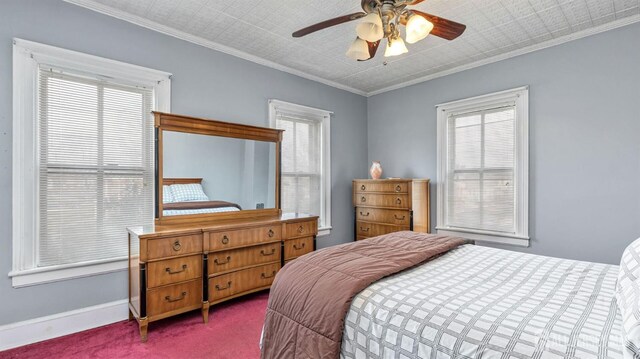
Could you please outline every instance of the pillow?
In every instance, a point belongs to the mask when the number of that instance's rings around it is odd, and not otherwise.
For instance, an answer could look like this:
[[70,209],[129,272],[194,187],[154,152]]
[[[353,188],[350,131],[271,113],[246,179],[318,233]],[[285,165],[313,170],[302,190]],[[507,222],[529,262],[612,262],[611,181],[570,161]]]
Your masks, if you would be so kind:
[[191,184],[175,184],[170,186],[173,196],[175,202],[196,201],[208,201],[209,199],[204,192],[201,184],[197,183],[193,183]]
[[163,203],[171,203],[175,202],[175,199],[172,191],[169,185],[163,185],[163,192],[162,196],[163,200]]
[[616,287],[616,300],[622,316],[623,346],[624,358],[636,358],[640,357],[640,238],[630,244],[624,251],[621,259]]

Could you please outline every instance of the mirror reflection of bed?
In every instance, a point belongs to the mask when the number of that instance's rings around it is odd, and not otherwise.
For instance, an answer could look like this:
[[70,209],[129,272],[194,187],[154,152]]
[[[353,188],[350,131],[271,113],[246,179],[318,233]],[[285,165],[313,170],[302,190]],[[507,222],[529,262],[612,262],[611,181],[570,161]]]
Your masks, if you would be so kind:
[[206,194],[202,185],[202,178],[163,178],[163,216],[184,215],[227,212],[243,210],[239,204],[222,200],[210,199]]

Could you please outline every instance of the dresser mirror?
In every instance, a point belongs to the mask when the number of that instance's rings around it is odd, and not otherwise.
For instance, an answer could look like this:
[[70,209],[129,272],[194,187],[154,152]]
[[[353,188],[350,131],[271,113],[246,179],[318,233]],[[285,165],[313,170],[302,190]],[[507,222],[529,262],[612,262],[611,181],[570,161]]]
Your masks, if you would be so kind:
[[280,143],[282,132],[278,130],[175,115],[162,113],[154,113],[156,128],[156,155],[157,159],[156,190],[156,223],[161,224],[184,223],[214,219],[229,219],[279,215],[279,163]]

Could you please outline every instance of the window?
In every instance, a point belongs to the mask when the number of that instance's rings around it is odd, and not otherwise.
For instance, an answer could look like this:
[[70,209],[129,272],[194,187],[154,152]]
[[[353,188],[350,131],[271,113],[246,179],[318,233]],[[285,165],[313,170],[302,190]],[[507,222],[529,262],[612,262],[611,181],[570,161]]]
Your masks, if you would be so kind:
[[319,235],[329,234],[331,227],[331,218],[330,189],[331,185],[330,170],[330,112],[274,100],[269,100],[270,119],[272,127],[284,130],[281,153],[281,207],[284,212],[293,212],[313,214],[319,216]]
[[125,269],[128,252],[126,226],[153,224],[154,186],[154,143],[152,109],[168,109],[169,74],[21,40],[14,40],[14,200],[13,204],[14,236],[13,286],[21,286]]
[[498,93],[444,104],[437,107],[438,115],[438,233],[459,235],[471,239],[528,246],[528,88],[519,88]]

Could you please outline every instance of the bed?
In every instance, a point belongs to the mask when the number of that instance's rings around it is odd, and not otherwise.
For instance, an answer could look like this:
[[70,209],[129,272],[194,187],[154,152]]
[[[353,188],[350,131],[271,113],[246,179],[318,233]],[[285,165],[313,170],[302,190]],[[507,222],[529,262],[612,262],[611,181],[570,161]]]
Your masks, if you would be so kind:
[[230,202],[218,200],[210,200],[204,192],[202,185],[202,178],[163,178],[163,216],[187,215],[239,211],[242,209],[238,204]]
[[[615,293],[621,294],[619,275],[635,282],[638,272],[638,255],[631,255],[632,270],[622,270],[617,266],[547,257],[467,244],[461,245],[433,256],[430,260],[375,281],[357,292],[349,302],[340,327],[339,357],[344,359],[359,358],[631,358],[640,358],[635,347],[638,338],[626,338],[634,324],[623,319]],[[286,272],[281,283],[274,281],[268,309],[275,311],[275,316],[302,323],[302,333],[306,326],[322,335],[321,340],[333,336],[326,323],[312,323],[336,308],[332,305],[312,320],[311,307],[320,307],[311,293],[300,306],[302,314],[288,314],[279,301],[273,287],[286,292],[288,297],[295,296],[295,285],[286,282]],[[317,344],[305,344],[298,335],[292,343],[296,349],[286,356],[293,358],[313,357],[332,358],[336,354],[324,355]],[[286,343],[267,331],[271,328],[265,323],[265,340],[262,358],[270,358],[272,353],[283,353],[268,347]],[[637,314],[639,289],[636,284],[627,286],[626,300],[632,302],[628,307]],[[348,251],[357,251],[358,247],[349,247]],[[322,282],[322,277],[316,277],[313,281]],[[309,258],[310,265],[319,265]],[[296,272],[305,272],[301,266]]]

